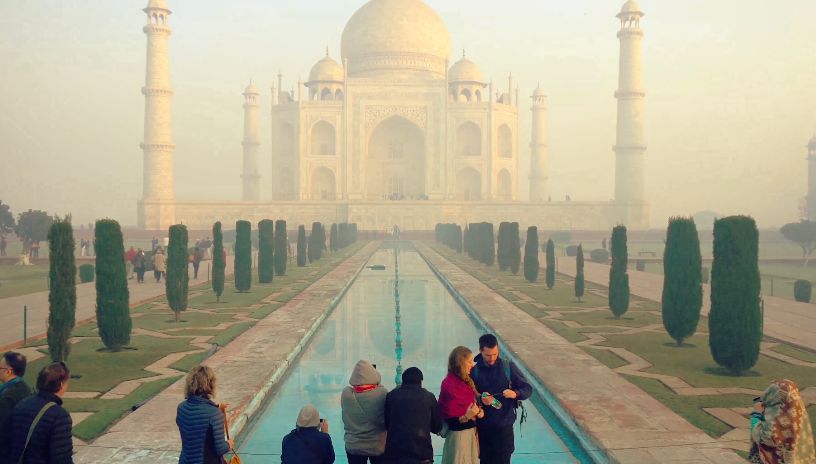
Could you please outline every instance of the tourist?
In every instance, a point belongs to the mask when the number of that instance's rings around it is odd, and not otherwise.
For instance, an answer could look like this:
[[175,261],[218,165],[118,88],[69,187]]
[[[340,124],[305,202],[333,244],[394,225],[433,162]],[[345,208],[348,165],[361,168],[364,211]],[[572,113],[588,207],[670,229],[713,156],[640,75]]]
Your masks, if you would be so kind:
[[431,464],[433,460],[433,449],[431,439],[431,433],[437,434],[441,432],[443,424],[436,398],[433,394],[422,387],[423,373],[417,367],[410,367],[402,373],[402,385],[387,394],[385,405],[385,424],[387,432],[387,438],[384,456],[389,464]]
[[482,464],[509,464],[514,450],[514,441],[513,426],[517,417],[516,409],[520,406],[520,401],[528,399],[532,393],[532,388],[515,365],[511,362],[500,357],[497,337],[491,334],[485,334],[479,338],[480,354],[475,357],[475,364],[471,376],[482,397],[482,402],[485,406],[485,417],[478,421],[478,433]]
[[129,280],[133,278],[134,268],[133,261],[137,253],[137,252],[132,245],[125,254],[126,271]]
[[296,428],[283,438],[282,445],[281,464],[332,464],[335,460],[335,454],[329,432],[329,424],[325,419],[321,419],[316,408],[311,405],[306,405],[300,410],[296,423]]
[[754,402],[754,410],[750,418],[751,439],[750,462],[765,464],[816,464],[816,454],[812,429],[808,414],[798,388],[794,382],[786,379],[774,380],[760,398]]
[[439,399],[440,412],[448,427],[442,454],[442,464],[479,464],[479,445],[477,435],[476,420],[484,417],[484,410],[477,404],[478,394],[475,384],[470,376],[470,372],[474,365],[472,351],[466,347],[458,346],[449,355],[447,376],[442,381]]
[[37,379],[37,393],[17,403],[12,414],[9,436],[9,453],[5,462],[29,464],[49,463],[68,464],[73,463],[72,420],[70,415],[63,407],[63,398],[67,390],[70,374],[68,367],[62,362],[55,362],[44,367],[39,373]]
[[158,248],[158,243],[159,243],[158,239],[154,236],[151,241],[151,252],[155,254]]
[[24,381],[23,377],[25,373],[27,362],[26,357],[19,353],[8,351],[0,359],[0,395],[0,441],[3,445],[2,448],[6,449],[5,441],[8,436],[12,412],[16,404],[28,397],[32,394],[31,389]]
[[350,464],[381,463],[380,457],[385,449],[386,434],[385,429],[385,400],[388,392],[381,384],[381,375],[372,364],[364,360],[359,360],[355,366],[351,375],[348,386],[344,388],[341,394],[341,402],[342,416],[345,432],[344,437],[346,453]]
[[0,236],[0,256],[6,256],[7,254],[7,242],[5,236],[1,235]]
[[203,254],[200,247],[196,246],[191,257],[191,261],[193,266],[194,274],[194,279],[198,279],[198,275],[200,264],[203,258]]
[[137,252],[132,261],[133,263],[134,270],[136,274],[138,283],[144,283],[144,275],[146,270],[147,262],[147,258],[143,250],[140,247]]
[[166,273],[166,257],[162,248],[158,248],[153,256],[153,260],[154,276],[158,284],[161,280],[162,276]]
[[179,429],[182,446],[178,464],[203,464],[216,462],[221,463],[225,454],[234,447],[234,440],[225,440],[225,431],[224,414],[227,404],[218,405],[213,400],[216,393],[216,380],[214,372],[209,366],[199,365],[189,371],[185,380],[185,400],[178,405],[177,410],[176,423]]

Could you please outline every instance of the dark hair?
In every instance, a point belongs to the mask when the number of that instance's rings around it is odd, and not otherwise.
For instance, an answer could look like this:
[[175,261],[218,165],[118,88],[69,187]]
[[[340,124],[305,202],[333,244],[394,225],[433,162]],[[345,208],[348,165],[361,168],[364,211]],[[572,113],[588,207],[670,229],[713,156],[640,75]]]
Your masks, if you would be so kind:
[[62,387],[62,385],[70,379],[70,372],[67,366],[64,362],[55,362],[46,366],[39,372],[37,380],[37,390],[41,392],[54,393],[58,392]]
[[498,346],[498,341],[494,334],[483,334],[479,339],[479,349],[481,350],[485,348],[494,348]]
[[15,376],[19,377],[23,377],[25,373],[27,364],[27,360],[25,356],[19,353],[10,351],[3,354],[3,358],[6,364],[13,372]]
[[423,373],[419,368],[415,367],[410,367],[404,371],[402,375],[402,385],[420,385],[423,380]]

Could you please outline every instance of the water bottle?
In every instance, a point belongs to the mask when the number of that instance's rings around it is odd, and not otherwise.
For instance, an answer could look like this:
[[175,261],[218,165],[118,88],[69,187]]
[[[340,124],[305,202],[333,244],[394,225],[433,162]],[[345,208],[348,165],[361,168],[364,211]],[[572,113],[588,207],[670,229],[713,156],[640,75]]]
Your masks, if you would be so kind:
[[[493,400],[491,404],[492,407],[496,409],[501,409],[502,405],[502,404],[494,395]],[[487,392],[483,392],[485,393],[482,393],[482,398],[485,398],[491,395]]]

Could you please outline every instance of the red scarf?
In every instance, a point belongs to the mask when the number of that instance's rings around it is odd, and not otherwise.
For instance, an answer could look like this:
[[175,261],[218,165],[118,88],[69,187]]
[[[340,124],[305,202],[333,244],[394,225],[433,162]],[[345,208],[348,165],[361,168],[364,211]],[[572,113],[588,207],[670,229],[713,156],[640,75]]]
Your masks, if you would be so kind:
[[476,394],[468,384],[455,375],[448,373],[441,385],[441,389],[438,402],[442,416],[446,419],[463,416],[466,414],[469,407],[476,402]]
[[374,390],[378,387],[378,385],[370,384],[366,385],[354,385],[352,386],[355,392],[358,393],[362,393]]

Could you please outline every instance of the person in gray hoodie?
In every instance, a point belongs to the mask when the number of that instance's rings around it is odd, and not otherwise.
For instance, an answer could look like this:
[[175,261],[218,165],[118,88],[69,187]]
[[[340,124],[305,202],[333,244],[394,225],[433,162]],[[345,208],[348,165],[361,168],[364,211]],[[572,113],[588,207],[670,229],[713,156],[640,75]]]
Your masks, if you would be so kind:
[[345,431],[344,440],[349,464],[364,464],[368,462],[375,464],[380,464],[384,462],[381,457],[384,453],[386,440],[385,415],[385,401],[388,390],[381,385],[381,375],[372,364],[364,360],[360,360],[354,368],[349,381],[350,386],[345,387],[341,395],[342,417]]

